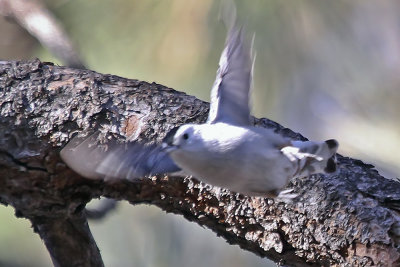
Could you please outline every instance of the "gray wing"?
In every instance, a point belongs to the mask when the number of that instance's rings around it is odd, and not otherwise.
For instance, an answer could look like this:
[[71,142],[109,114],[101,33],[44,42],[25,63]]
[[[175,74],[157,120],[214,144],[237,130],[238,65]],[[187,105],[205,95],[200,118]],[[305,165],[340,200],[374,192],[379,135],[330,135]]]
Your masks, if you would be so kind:
[[146,145],[139,143],[132,142],[123,144],[112,141],[104,145],[100,145],[96,144],[96,136],[93,135],[87,138],[75,138],[68,143],[62,150],[60,154],[65,163],[72,169],[86,178],[97,179],[103,178],[108,179],[133,179],[153,175],[180,171],[180,169],[160,146],[154,145]]
[[249,96],[252,83],[252,74],[254,59],[252,55],[252,43],[245,42],[245,37],[242,28],[232,26],[229,32],[226,42],[224,50],[221,56],[216,78],[211,93],[211,104],[208,123],[224,122],[236,125],[250,125],[250,117]]

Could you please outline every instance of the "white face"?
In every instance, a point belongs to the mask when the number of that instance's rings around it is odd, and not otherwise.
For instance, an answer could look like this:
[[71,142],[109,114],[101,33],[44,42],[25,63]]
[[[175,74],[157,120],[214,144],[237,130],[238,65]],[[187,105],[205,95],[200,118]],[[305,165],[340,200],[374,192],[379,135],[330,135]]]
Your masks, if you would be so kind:
[[193,126],[193,125],[188,124],[190,125],[184,125],[179,128],[175,134],[173,138],[172,144],[169,144],[178,149],[186,150],[190,150],[191,147],[196,145],[196,141],[198,137],[195,130]]
[[198,127],[202,127],[200,125],[188,124],[174,129],[169,132],[163,141],[163,146],[168,153],[174,153],[174,151],[182,151],[180,152],[186,151],[190,152],[191,151],[195,151],[202,147],[203,143],[199,131]]
[[231,149],[233,144],[240,145],[243,136],[246,134],[247,130],[243,128],[225,124],[187,124],[171,130],[163,140],[163,146],[167,152],[179,151],[182,152],[195,152],[195,153],[207,151],[222,150]]

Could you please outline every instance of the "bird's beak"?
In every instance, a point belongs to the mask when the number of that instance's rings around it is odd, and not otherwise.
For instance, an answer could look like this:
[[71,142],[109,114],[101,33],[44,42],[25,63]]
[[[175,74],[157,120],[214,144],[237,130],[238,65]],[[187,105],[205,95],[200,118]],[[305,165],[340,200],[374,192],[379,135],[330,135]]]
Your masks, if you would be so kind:
[[171,145],[165,142],[164,141],[161,145],[161,151],[169,153],[177,149],[177,146]]

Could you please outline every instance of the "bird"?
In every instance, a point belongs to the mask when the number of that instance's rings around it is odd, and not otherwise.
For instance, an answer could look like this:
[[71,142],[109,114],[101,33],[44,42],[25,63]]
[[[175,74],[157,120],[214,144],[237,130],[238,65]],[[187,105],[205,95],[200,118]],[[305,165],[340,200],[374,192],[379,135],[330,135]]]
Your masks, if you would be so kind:
[[112,142],[107,145],[107,151],[93,144],[96,139],[96,133],[84,138],[73,138],[61,152],[61,157],[68,166],[81,175],[88,178],[109,180],[120,179],[134,180],[148,176],[180,172],[192,176],[205,183],[248,196],[273,198],[286,197],[290,198],[296,196],[290,189],[284,190],[290,180],[296,177],[306,177],[319,173],[329,174],[337,171],[336,154],[339,144],[334,138],[321,142],[292,140],[282,136],[270,129],[254,126],[251,118],[249,98],[253,80],[253,70],[255,58],[253,51],[254,37],[251,42],[246,39],[244,28],[238,25],[236,18],[232,19],[233,14],[228,21],[228,33],[223,51],[221,55],[215,81],[211,90],[211,100],[208,120],[202,124],[186,124],[176,127],[166,134],[161,144],[145,144],[137,142],[122,143]]

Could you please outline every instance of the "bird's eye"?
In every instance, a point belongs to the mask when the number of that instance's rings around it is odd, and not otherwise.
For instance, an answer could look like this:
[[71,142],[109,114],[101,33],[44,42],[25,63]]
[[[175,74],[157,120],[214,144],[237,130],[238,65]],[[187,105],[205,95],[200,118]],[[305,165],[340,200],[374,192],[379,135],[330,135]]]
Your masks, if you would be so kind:
[[186,140],[190,137],[189,136],[186,132],[184,135],[183,133],[183,139]]

